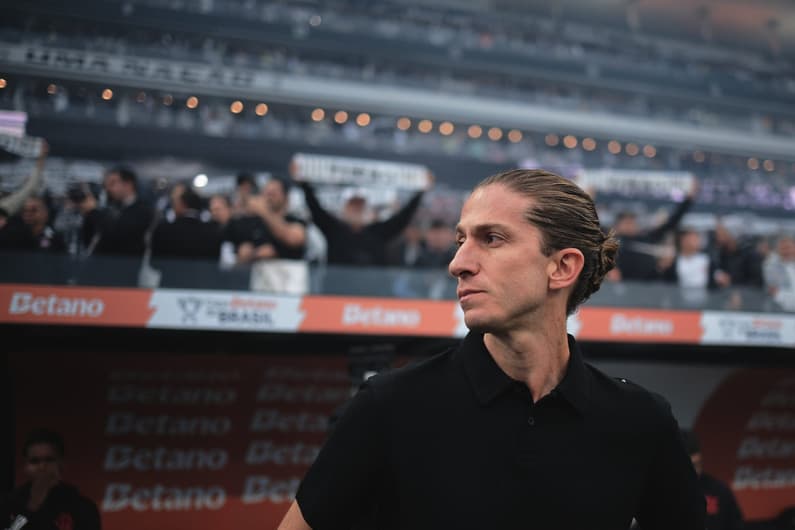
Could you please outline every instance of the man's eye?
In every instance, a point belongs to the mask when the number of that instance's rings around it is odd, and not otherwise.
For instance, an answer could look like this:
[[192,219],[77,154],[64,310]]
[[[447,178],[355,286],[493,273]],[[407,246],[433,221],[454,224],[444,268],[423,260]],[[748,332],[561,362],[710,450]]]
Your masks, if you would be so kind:
[[490,233],[485,235],[485,241],[489,244],[495,243],[500,241],[501,239],[498,235]]

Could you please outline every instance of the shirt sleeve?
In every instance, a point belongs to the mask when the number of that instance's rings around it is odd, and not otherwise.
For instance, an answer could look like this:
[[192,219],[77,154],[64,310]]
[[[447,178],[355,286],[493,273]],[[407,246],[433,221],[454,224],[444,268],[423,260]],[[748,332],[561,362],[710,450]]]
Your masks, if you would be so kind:
[[377,500],[376,495],[381,489],[386,461],[386,447],[382,424],[373,388],[365,384],[349,403],[333,426],[323,447],[299,486],[296,499],[305,520],[313,530],[340,529],[349,529],[362,519],[368,516]]
[[650,470],[644,490],[641,497],[639,509],[636,518],[643,530],[705,530],[705,501],[695,470],[682,442],[678,425],[671,412],[670,405],[662,396],[655,395],[655,406],[660,409],[658,413],[660,427],[655,430],[655,445]]

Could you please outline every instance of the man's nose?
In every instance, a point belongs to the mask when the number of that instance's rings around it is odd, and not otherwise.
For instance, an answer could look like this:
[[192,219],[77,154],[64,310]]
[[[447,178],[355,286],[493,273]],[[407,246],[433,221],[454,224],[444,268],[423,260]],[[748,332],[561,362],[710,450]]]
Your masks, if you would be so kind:
[[459,277],[466,274],[471,274],[475,273],[477,269],[475,259],[472,251],[466,242],[463,242],[458,248],[454,256],[449,265],[448,270],[451,275],[455,277]]

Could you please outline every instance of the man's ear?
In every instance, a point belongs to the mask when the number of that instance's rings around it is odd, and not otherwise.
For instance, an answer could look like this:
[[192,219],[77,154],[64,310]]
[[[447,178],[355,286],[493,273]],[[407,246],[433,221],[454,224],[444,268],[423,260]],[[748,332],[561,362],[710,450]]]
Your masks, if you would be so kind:
[[567,248],[556,251],[552,254],[550,263],[547,269],[549,277],[549,289],[561,289],[566,288],[575,284],[584,266],[584,255],[579,249],[573,248]]

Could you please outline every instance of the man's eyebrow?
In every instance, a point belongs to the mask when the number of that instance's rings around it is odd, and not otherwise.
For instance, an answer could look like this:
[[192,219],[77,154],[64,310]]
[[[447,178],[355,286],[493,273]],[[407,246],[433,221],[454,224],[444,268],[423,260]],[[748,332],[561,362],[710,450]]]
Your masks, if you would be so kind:
[[[510,231],[510,228],[506,225],[498,223],[482,223],[484,224],[474,225],[470,231],[476,233],[480,233],[492,230],[503,231]],[[455,229],[457,233],[462,233],[465,231],[462,227],[462,225],[458,224]]]

